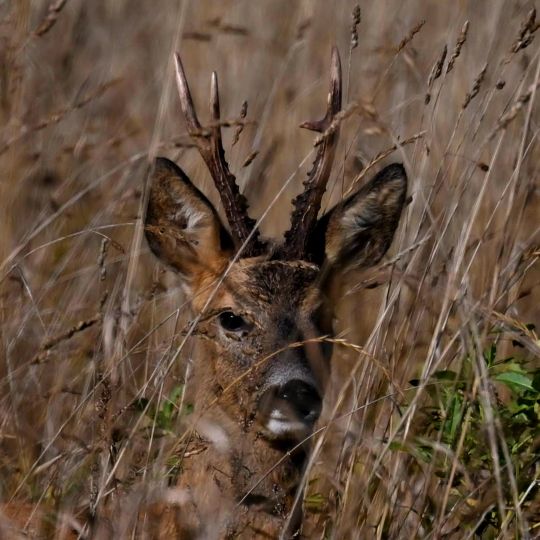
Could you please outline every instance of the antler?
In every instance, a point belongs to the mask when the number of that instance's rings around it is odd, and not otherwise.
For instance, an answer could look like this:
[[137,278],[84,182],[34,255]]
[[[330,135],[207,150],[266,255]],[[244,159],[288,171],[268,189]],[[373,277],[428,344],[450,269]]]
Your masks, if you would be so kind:
[[339,135],[339,124],[332,124],[341,107],[342,93],[342,82],[340,57],[337,48],[333,47],[331,56],[330,85],[327,110],[324,118],[318,121],[302,123],[300,127],[323,133],[323,137],[318,149],[316,157],[307,179],[304,183],[304,191],[293,200],[294,209],[291,218],[291,227],[285,234],[284,257],[290,259],[301,258],[305,255],[310,236],[316,223],[322,200],[330,174]]
[[[246,199],[240,192],[235,177],[230,171],[226,161],[223,147],[220,122],[220,110],[218,84],[216,72],[212,72],[210,106],[212,118],[212,123],[209,129],[203,129],[199,123],[182,63],[178,52],[175,56],[176,78],[181,107],[186,121],[188,132],[196,144],[210,172],[223,203],[226,216],[230,225],[234,243],[237,248],[246,242],[255,224],[255,220],[249,217],[247,211],[248,205]],[[258,254],[265,248],[259,239],[259,231],[255,230],[243,251],[243,256],[253,256]]]

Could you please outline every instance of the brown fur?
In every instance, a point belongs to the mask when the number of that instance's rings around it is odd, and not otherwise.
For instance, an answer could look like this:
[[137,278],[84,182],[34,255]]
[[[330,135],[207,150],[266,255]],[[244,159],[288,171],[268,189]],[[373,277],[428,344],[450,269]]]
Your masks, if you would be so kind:
[[[274,405],[263,407],[270,380],[286,381],[307,375],[323,397],[330,366],[331,350],[322,337],[332,333],[333,304],[328,295],[337,272],[356,265],[366,266],[377,263],[388,248],[398,223],[406,192],[406,175],[399,164],[388,167],[351,197],[320,220],[312,239],[314,247],[304,260],[280,260],[280,247],[261,256],[237,260],[229,267],[231,252],[224,228],[206,197],[193,187],[182,171],[171,162],[159,158],[152,181],[146,224],[149,245],[160,258],[180,274],[190,296],[194,314],[199,317],[194,333],[199,345],[194,363],[195,419],[190,439],[185,446],[177,486],[172,491],[173,503],[153,505],[146,517],[157,538],[276,538],[280,535],[292,535],[299,527],[300,512],[290,517],[309,446],[309,428],[297,436],[273,431],[267,426]],[[246,331],[230,332],[220,323],[223,312],[241,317]],[[279,409],[287,412],[287,400],[281,400]],[[291,525],[287,532],[282,529],[288,517]]]
[[[194,434],[185,452],[194,456],[183,459],[178,488],[190,501],[176,514],[167,512],[165,531],[174,531],[177,536],[189,538],[197,531],[205,530],[212,537],[212,526],[219,530],[219,523],[233,537],[252,538],[255,533],[274,537],[290,511],[300,476],[305,449],[300,449],[290,456],[284,454],[284,446],[267,437],[256,413],[261,390],[261,382],[272,365],[282,359],[275,352],[304,337],[319,335],[309,317],[320,303],[319,292],[315,282],[319,270],[314,265],[297,262],[265,261],[256,258],[239,261],[212,299],[210,312],[217,312],[228,309],[252,319],[254,326],[248,339],[224,345],[216,335],[215,316],[202,320],[195,331],[200,343],[197,367],[193,384],[197,391],[195,406],[198,416]],[[200,432],[222,431],[226,438],[223,449],[201,438]],[[290,328],[280,325],[284,312],[290,316]],[[207,294],[195,295],[197,307],[207,300]],[[213,516],[210,528],[199,516]],[[172,533],[161,531],[162,538]],[[249,493],[243,503],[238,505],[242,498]],[[203,446],[201,454],[195,450]]]
[[2,504],[0,508],[0,539],[5,540],[15,540],[27,538],[37,539],[54,537],[59,540],[70,540],[78,538],[82,525],[72,516],[52,511],[48,511],[41,506],[17,501],[17,502]]

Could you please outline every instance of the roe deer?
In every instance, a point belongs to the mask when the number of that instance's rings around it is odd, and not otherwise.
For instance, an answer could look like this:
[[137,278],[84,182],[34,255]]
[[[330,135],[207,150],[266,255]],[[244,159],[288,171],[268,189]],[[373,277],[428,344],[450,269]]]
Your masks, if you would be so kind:
[[[195,416],[194,435],[187,444],[177,485],[180,503],[165,507],[156,519],[159,538],[243,538],[289,536],[298,532],[299,518],[288,519],[309,448],[298,444],[312,433],[321,410],[330,366],[331,346],[321,337],[332,335],[333,304],[331,283],[336,275],[350,268],[366,267],[378,263],[391,244],[406,198],[407,178],[402,164],[392,164],[318,220],[322,199],[331,170],[339,132],[336,116],[341,107],[341,65],[336,47],[331,54],[331,77],[327,111],[322,120],[301,125],[323,135],[302,193],[294,199],[291,223],[282,243],[263,241],[247,212],[247,204],[225,159],[220,126],[220,108],[216,73],[211,78],[211,124],[207,129],[199,123],[180,57],[176,54],[176,75],[181,107],[191,136],[209,170],[222,200],[230,229],[226,229],[213,206],[175,163],[158,157],[152,174],[145,228],[146,238],[153,253],[179,274],[197,318],[193,334],[199,339],[193,381],[197,392],[194,404]],[[283,531],[286,521],[293,524]]]

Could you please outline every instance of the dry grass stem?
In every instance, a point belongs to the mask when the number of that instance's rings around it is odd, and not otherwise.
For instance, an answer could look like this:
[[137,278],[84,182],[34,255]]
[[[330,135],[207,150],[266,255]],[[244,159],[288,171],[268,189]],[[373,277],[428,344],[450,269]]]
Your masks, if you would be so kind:
[[487,70],[487,63],[482,69],[474,81],[472,88],[466,95],[462,107],[463,110],[467,108],[472,100],[477,96],[480,90],[486,74]]
[[44,18],[34,31],[33,34],[36,36],[40,37],[44,35],[55,25],[62,10],[65,6],[68,0],[56,0],[51,3]]
[[459,36],[457,40],[453,51],[449,59],[446,70],[446,74],[450,73],[454,67],[455,62],[459,57],[461,53],[461,50],[466,41],[469,28],[469,21],[465,21],[463,25]]
[[[443,48],[439,57],[433,66],[428,79],[427,85],[429,90],[433,84],[441,75],[443,70],[444,64],[447,54],[447,45],[445,44]],[[425,97],[425,105],[429,104],[432,95],[428,92]]]
[[540,23],[536,21],[536,9],[532,8],[528,14],[527,18],[522,24],[517,40],[512,44],[511,51],[514,54],[527,47],[530,45],[534,38],[534,35],[540,26]]
[[[301,509],[303,538],[365,539],[533,540],[540,532],[540,284],[540,146],[538,94],[540,70],[537,8],[530,2],[427,2],[406,0],[392,10],[382,3],[353,1],[183,2],[135,3],[117,0],[22,0],[0,5],[0,538],[9,538],[14,508],[23,515],[13,530],[23,538],[147,538],[165,502],[182,509],[181,520],[198,514],[189,501],[198,488],[205,494],[236,481],[238,492],[214,498],[204,537],[213,538],[231,507],[235,518],[255,511],[291,525]],[[338,130],[339,138],[318,218],[339,205],[336,212],[318,223],[300,268],[325,260],[316,288],[322,305],[304,297],[298,312],[260,313],[238,280],[253,262],[243,257],[256,233],[269,243],[264,265],[294,264],[279,252],[307,168],[322,155]],[[298,356],[314,371],[324,399],[320,419],[282,447],[270,435],[257,409],[232,417],[229,411],[257,400],[267,373]],[[197,148],[209,140],[191,138],[179,110],[172,61],[174,51],[181,54],[202,125],[196,136],[208,138],[222,127],[225,154],[256,225],[233,249],[229,244],[223,204]],[[174,227],[150,222],[147,210],[157,155],[173,160],[206,198],[191,213],[181,204],[170,210]],[[353,196],[390,163],[403,164],[408,184],[395,236],[385,234],[386,212],[373,210],[396,199],[393,181],[364,199]],[[331,46],[340,49],[343,75],[342,107],[316,136],[297,127],[304,118],[318,118],[326,108]],[[159,263],[144,236],[168,230],[162,246],[175,253],[185,244],[184,257]],[[344,262],[373,247],[370,231],[377,229],[391,247],[373,266],[375,253],[347,268]],[[262,335],[265,344],[252,347],[245,333],[225,330],[229,310]],[[223,120],[207,108],[211,70],[219,73]],[[343,252],[327,240],[344,226],[359,227],[361,235]],[[273,305],[283,297],[284,283],[270,281],[259,299]],[[187,471],[200,465],[205,472],[187,493],[180,484]],[[291,513],[266,512],[283,490]],[[233,375],[226,373],[224,357],[242,347]],[[290,485],[280,484],[289,464],[303,459]],[[220,249],[201,250],[199,231],[206,231]],[[262,445],[273,446],[263,466],[259,460]],[[200,259],[202,270],[195,275],[188,267]],[[207,203],[217,211],[209,226]],[[240,538],[261,537],[251,529]]]
[[401,41],[398,45],[396,51],[398,53],[404,49],[413,39],[420,31],[426,23],[426,19],[419,21],[411,30]]
[[361,21],[361,10],[358,4],[353,8],[352,18],[351,33],[350,45],[350,49],[353,50],[358,46],[358,27]]

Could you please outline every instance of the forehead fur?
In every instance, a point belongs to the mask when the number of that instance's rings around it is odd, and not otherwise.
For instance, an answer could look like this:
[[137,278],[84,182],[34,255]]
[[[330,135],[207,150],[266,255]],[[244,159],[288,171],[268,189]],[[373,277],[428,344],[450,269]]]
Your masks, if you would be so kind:
[[285,302],[290,305],[297,305],[305,296],[306,289],[313,286],[320,269],[315,265],[300,261],[265,261],[246,266],[244,270],[246,278],[243,285],[248,293],[260,302],[268,303]]
[[237,308],[266,309],[270,307],[282,309],[295,309],[299,307],[309,298],[314,299],[317,279],[320,269],[316,265],[301,261],[270,261],[259,257],[239,260],[230,270],[222,286],[215,290],[214,286],[219,280],[219,275],[212,272],[201,272],[194,287],[197,292],[192,298],[192,304],[196,311],[201,310],[208,300],[208,295],[212,293],[211,309],[218,309],[222,307]]

